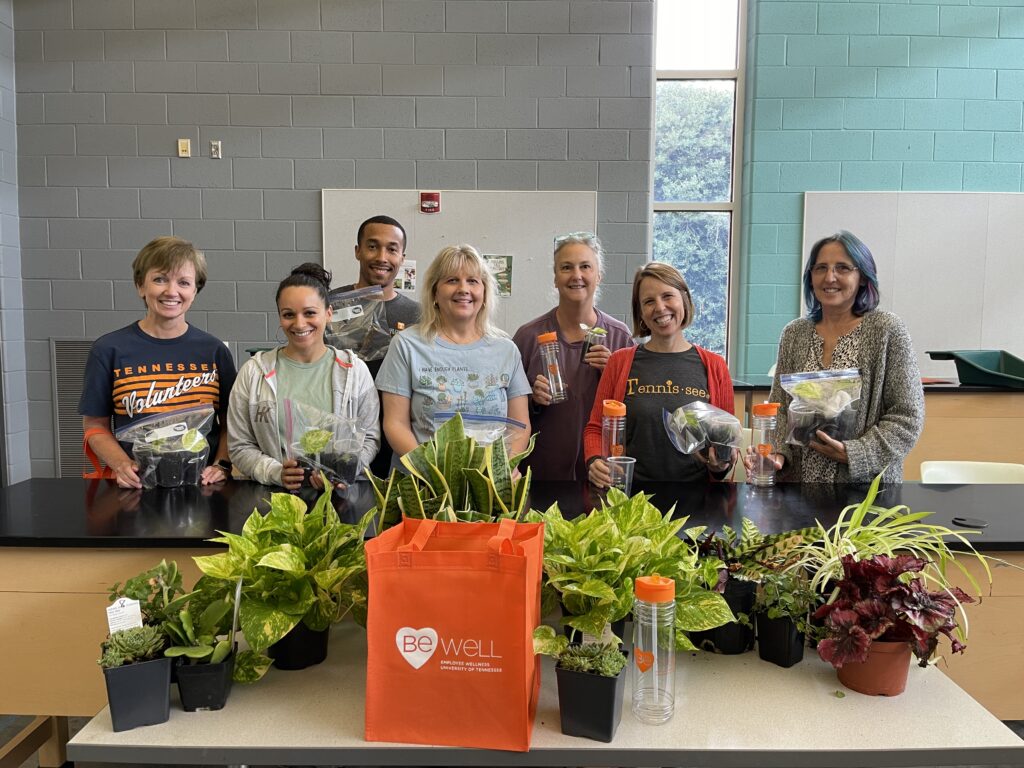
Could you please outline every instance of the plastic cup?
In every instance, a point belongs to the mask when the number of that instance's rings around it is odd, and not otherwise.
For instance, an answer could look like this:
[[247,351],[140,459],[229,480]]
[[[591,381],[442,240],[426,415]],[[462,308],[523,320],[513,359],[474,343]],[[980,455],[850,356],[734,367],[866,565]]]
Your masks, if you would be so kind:
[[636,459],[632,457],[622,456],[612,456],[607,458],[611,480],[611,487],[615,487],[621,490],[628,496],[630,495]]

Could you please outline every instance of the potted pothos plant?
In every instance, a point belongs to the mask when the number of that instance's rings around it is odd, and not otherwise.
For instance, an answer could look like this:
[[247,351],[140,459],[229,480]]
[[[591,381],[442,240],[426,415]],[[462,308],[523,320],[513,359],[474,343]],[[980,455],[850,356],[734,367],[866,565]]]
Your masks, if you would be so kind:
[[811,612],[821,601],[820,595],[812,589],[806,573],[800,569],[765,574],[761,579],[753,606],[758,652],[761,659],[788,668],[802,660],[807,635],[812,629],[809,623]]
[[393,470],[387,479],[377,478],[367,470],[381,515],[380,531],[397,524],[403,516],[451,521],[488,521],[510,517],[519,519],[524,513],[532,475],[530,468],[519,478],[513,476],[520,462],[530,454],[535,444],[535,436],[531,436],[527,450],[509,458],[503,439],[498,439],[488,445],[481,445],[466,433],[461,413],[456,414],[439,427],[432,438],[400,458],[408,474]]
[[563,734],[583,737],[604,742],[611,742],[620,723],[627,654],[614,643],[572,643],[563,635],[558,635],[550,626],[540,626],[533,633],[534,652],[556,658],[556,672],[561,728]]
[[166,722],[169,717],[169,694],[171,659],[163,656],[166,639],[159,627],[150,624],[113,632],[101,645],[101,656],[97,663],[103,668],[113,731],[129,730],[139,726]]
[[235,682],[252,682],[262,677],[272,663],[281,669],[299,669],[321,662],[326,657],[329,626],[348,615],[365,624],[366,597],[364,535],[377,510],[370,510],[356,524],[343,523],[331,502],[331,486],[328,482],[311,511],[299,497],[288,493],[273,493],[267,514],[254,510],[243,526],[240,534],[225,533],[210,540],[227,545],[227,552],[194,558],[202,573],[233,586],[240,577],[244,583],[239,610],[240,628],[250,648],[236,655],[234,675]]
[[657,574],[673,579],[676,584],[676,649],[694,650],[685,632],[714,628],[734,619],[723,597],[707,587],[717,578],[717,569],[699,561],[695,544],[678,535],[687,518],[673,519],[674,508],[662,514],[650,501],[651,495],[642,493],[629,497],[612,487],[600,507],[587,514],[566,520],[556,504],[543,513],[532,510],[525,516],[528,521],[545,523],[545,616],[556,602],[561,602],[565,624],[574,630],[599,639],[615,638],[610,627],[630,614],[634,600],[634,581],[639,576]]
[[705,527],[696,527],[687,531],[699,544],[699,551],[707,566],[718,570],[713,589],[723,596],[734,616],[730,622],[709,631],[691,634],[691,641],[702,649],[724,654],[739,654],[754,648],[754,633],[752,617],[757,584],[764,576],[784,569],[794,562],[796,549],[815,530],[810,528],[764,535],[751,520],[744,518],[738,531],[727,525],[709,535]]
[[837,668],[839,680],[848,688],[871,695],[897,695],[905,689],[911,652],[925,668],[935,654],[940,636],[945,635],[951,643],[951,653],[963,653],[965,634],[960,629],[957,616],[973,599],[956,586],[931,591],[923,574],[929,565],[927,561],[909,554],[891,556],[879,554],[860,560],[846,554],[841,561],[843,573],[831,600],[816,610],[815,616],[823,621],[823,637],[817,645],[819,656]]

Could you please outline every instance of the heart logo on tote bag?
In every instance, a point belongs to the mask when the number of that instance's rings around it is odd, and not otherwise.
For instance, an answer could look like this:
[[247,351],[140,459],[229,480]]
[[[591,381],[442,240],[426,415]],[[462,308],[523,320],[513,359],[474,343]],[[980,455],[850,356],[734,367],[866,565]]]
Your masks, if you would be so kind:
[[407,627],[401,627],[396,633],[395,639],[397,648],[405,660],[415,669],[421,668],[432,656],[436,650],[438,637],[436,631],[429,627],[418,629]]
[[634,653],[635,663],[641,672],[645,672],[653,665],[654,659],[653,653],[649,651],[635,650]]

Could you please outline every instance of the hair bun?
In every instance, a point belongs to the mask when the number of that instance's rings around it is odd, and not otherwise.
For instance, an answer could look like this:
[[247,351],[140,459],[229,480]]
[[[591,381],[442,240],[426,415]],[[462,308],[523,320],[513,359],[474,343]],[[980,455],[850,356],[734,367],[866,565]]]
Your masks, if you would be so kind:
[[330,290],[332,278],[332,273],[319,264],[310,262],[306,262],[292,269],[290,275],[302,275],[307,276],[322,283],[327,290]]

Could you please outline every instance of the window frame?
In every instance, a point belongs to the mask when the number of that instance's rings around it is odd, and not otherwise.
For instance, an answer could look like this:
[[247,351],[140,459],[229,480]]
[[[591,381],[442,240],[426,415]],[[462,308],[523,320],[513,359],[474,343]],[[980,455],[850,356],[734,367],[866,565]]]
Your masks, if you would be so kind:
[[[737,300],[742,288],[739,272],[739,246],[741,234],[740,218],[741,214],[744,121],[746,96],[746,56],[747,0],[737,0],[736,51],[736,68],[712,70],[658,70],[656,50],[654,55],[655,73],[652,104],[651,160],[650,189],[652,208],[652,221],[651,259],[654,251],[654,217],[661,212],[673,213],[726,212],[730,214],[728,270],[726,297],[726,343],[725,356],[731,368],[735,369],[738,338],[742,337],[741,321],[734,309],[743,302]],[[732,144],[731,200],[724,202],[693,202],[683,201],[657,202],[654,196],[657,131],[657,85],[663,81],[697,81],[701,80],[732,80],[735,84]],[[657,37],[658,5],[656,1],[655,16],[655,42]]]

